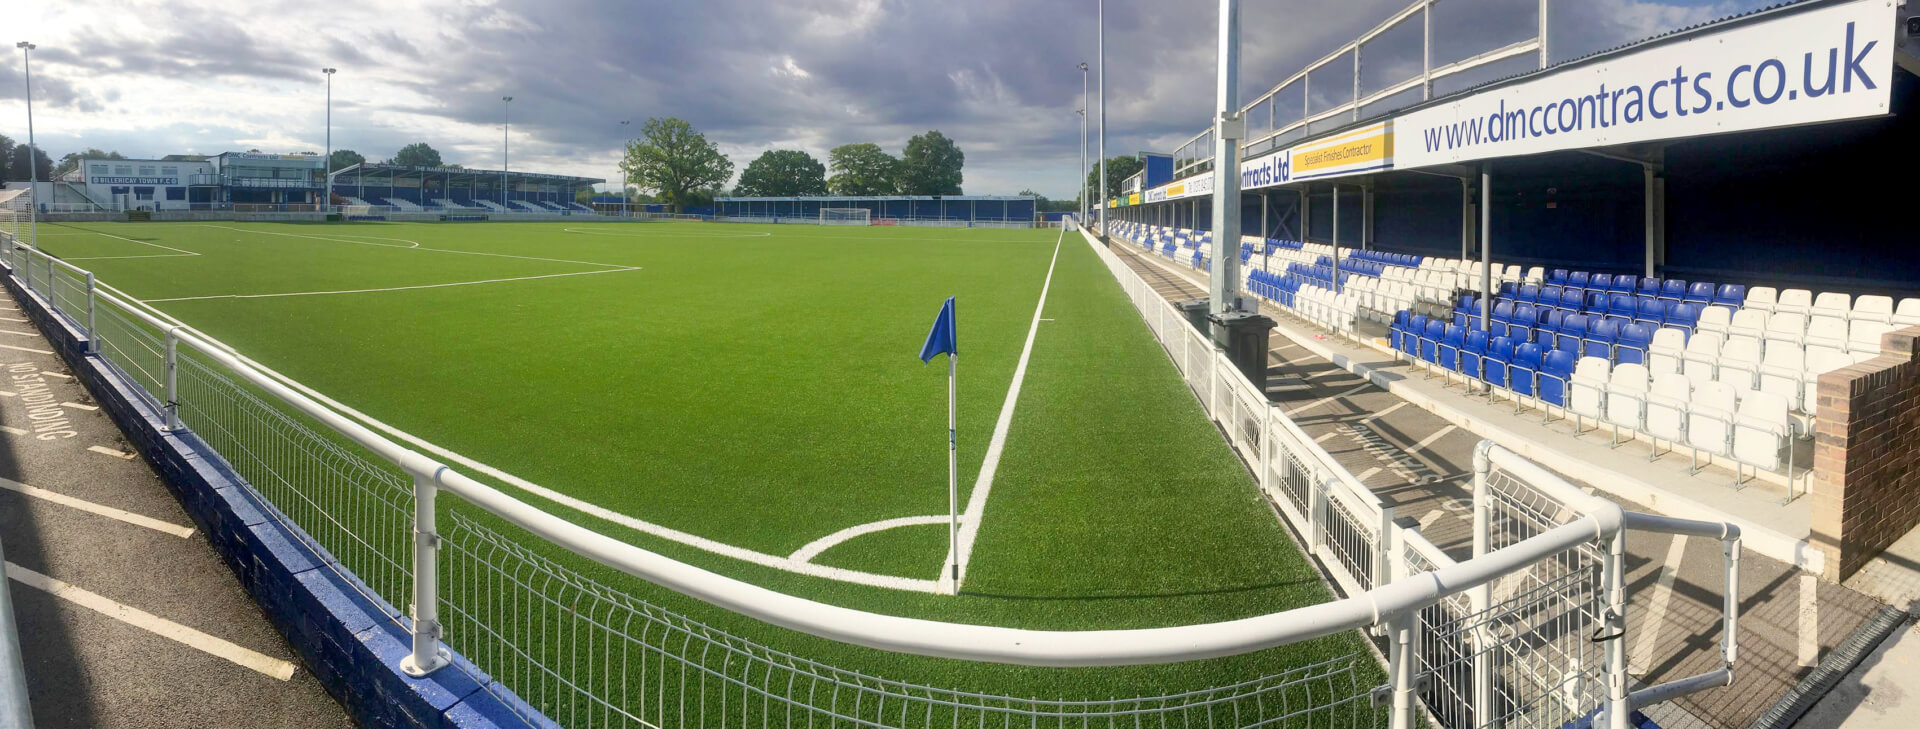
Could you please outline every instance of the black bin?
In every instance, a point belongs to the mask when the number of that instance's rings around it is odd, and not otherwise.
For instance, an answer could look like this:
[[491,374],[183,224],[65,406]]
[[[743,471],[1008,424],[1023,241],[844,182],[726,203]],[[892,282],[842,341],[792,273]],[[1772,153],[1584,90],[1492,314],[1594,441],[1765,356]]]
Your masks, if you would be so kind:
[[[1224,347],[1229,358],[1254,386],[1265,393],[1269,346],[1269,333],[1278,325],[1271,318],[1252,312],[1229,312],[1208,318],[1218,327],[1214,329],[1216,342]],[[1223,334],[1226,341],[1218,341]]]
[[1210,330],[1209,321],[1209,312],[1210,302],[1209,298],[1201,298],[1178,302],[1174,304],[1182,313],[1190,325],[1203,334],[1207,334]]

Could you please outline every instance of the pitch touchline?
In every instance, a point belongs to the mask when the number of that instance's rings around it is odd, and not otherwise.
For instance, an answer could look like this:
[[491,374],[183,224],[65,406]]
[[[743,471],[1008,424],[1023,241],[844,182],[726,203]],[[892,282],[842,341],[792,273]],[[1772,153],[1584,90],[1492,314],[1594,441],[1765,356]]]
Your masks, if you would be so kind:
[[[967,506],[960,516],[961,523],[956,545],[960,583],[964,583],[973,546],[978,534],[985,506],[1004,448],[1013,415],[1028,367],[1039,324],[1044,311],[1064,232],[1064,227],[1057,237],[1055,247],[1026,339],[975,484],[969,496]],[[943,570],[942,586],[949,586],[953,579],[948,571]]]
[[147,299],[147,303],[173,302],[218,299],[245,299],[371,293],[491,284],[576,276],[603,274],[642,270],[640,266],[610,269],[471,281],[365,289],[255,294],[237,294]]
[[[383,238],[371,236],[347,236],[336,234],[331,237],[271,232],[204,224],[200,226],[252,234],[308,239],[370,246],[453,254],[509,258],[513,259],[597,266],[609,268],[628,268],[623,264],[616,264],[576,260],[450,249],[441,249],[425,247],[415,241],[393,238]],[[367,242],[363,240],[348,240],[352,237],[403,242],[411,244],[407,246]]]

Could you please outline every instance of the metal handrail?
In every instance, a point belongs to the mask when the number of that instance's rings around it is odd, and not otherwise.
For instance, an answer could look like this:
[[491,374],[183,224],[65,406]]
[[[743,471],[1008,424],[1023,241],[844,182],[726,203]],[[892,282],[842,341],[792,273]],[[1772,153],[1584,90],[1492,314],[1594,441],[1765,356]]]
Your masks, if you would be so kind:
[[[33,725],[26,675],[11,596],[5,584],[0,584],[0,729],[32,729]],[[4,554],[0,552],[0,564],[4,564]]]

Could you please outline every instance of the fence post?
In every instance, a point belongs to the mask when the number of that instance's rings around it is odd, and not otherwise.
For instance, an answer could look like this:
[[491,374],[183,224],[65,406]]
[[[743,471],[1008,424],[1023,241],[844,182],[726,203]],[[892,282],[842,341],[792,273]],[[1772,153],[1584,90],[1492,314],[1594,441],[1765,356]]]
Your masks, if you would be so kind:
[[1604,581],[1608,606],[1603,616],[1603,629],[1607,635],[1605,656],[1607,675],[1606,715],[1609,729],[1629,729],[1632,706],[1628,691],[1628,671],[1625,641],[1626,620],[1625,553],[1626,530],[1623,526],[1609,538],[1609,551],[1605,564]]
[[1334,477],[1330,476],[1325,479],[1313,478],[1308,506],[1308,523],[1310,528],[1308,534],[1309,552],[1316,556],[1323,556],[1324,546],[1324,515],[1327,510],[1328,489],[1327,482]]
[[1412,571],[1405,568],[1405,549],[1400,543],[1400,528],[1395,525],[1396,512],[1393,506],[1380,504],[1380,512],[1379,530],[1372,568],[1374,578],[1368,588],[1372,589],[1409,575]]
[[[1414,725],[1414,695],[1415,691],[1412,636],[1414,623],[1419,613],[1418,609],[1409,609],[1391,618],[1389,637],[1389,659],[1393,691],[1391,721],[1391,729],[1411,729]],[[1403,532],[1395,530],[1388,533],[1387,538],[1391,540],[1391,550],[1404,555],[1405,548]]]
[[1275,407],[1269,402],[1263,410],[1259,425],[1258,464],[1259,468],[1256,478],[1257,485],[1262,494],[1272,498],[1272,488],[1271,479],[1274,423],[1273,418]]
[[178,414],[177,353],[179,340],[178,331],[180,327],[176,326],[168,329],[166,333],[164,350],[165,362],[165,426],[168,431],[180,430],[181,424]]
[[87,298],[86,327],[88,335],[88,353],[93,354],[98,354],[98,342],[99,336],[95,325],[96,291],[96,285],[95,274],[89,270],[86,275],[86,290]]
[[[1472,726],[1490,726],[1495,710],[1493,680],[1493,651],[1495,647],[1487,620],[1491,599],[1491,585],[1484,585],[1468,591],[1472,647],[1473,709]],[[1490,454],[1493,442],[1483,440],[1474,450],[1473,511],[1473,557],[1478,558],[1488,553],[1490,539],[1491,501],[1489,478],[1491,469]]]
[[410,676],[419,677],[425,676],[449,664],[451,655],[441,644],[441,627],[438,617],[437,558],[440,539],[436,530],[435,499],[437,488],[428,474],[414,473],[414,530],[412,632],[412,651],[401,663],[401,670]]

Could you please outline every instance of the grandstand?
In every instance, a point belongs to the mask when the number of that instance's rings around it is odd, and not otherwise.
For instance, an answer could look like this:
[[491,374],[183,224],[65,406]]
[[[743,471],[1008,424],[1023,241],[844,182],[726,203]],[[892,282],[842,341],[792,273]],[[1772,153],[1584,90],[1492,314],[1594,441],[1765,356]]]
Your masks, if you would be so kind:
[[460,168],[433,168],[371,163],[363,163],[334,171],[329,189],[336,198],[365,200],[376,206],[385,206],[404,212],[481,210],[501,214],[545,214],[558,215],[584,211],[571,206],[577,191],[605,181],[599,178],[578,177],[514,171],[496,171]]
[[1037,198],[1029,196],[954,195],[950,196],[883,196],[723,197],[716,200],[719,218],[741,222],[817,223],[822,209],[864,209],[877,224],[944,225],[967,227],[1010,226],[1031,226],[1038,218]]

